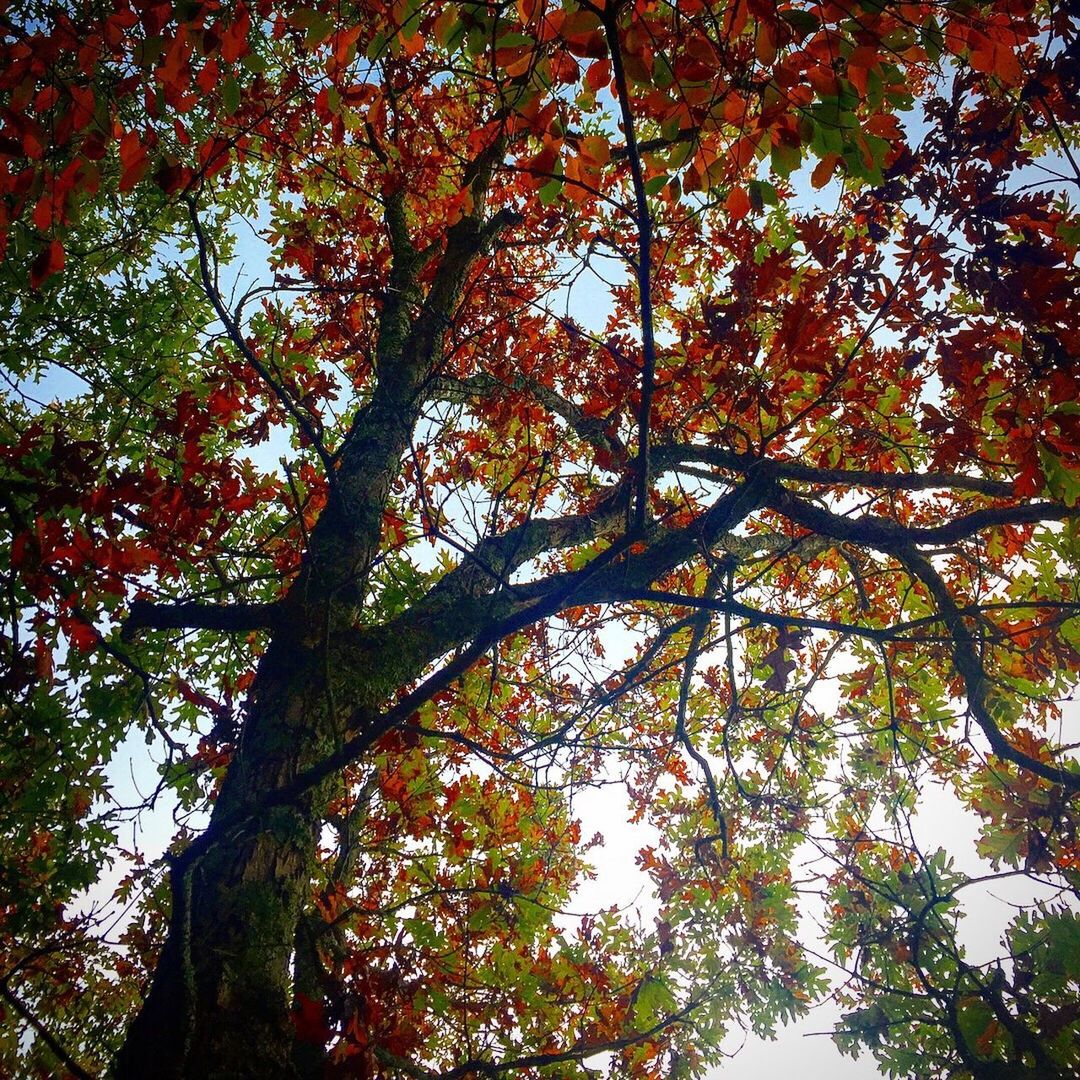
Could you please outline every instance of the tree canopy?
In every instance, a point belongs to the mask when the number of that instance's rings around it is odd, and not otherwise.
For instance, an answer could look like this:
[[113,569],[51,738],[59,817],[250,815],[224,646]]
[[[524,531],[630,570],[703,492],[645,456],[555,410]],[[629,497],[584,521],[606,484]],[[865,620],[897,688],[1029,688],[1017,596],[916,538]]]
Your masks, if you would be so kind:
[[[835,1043],[892,1076],[1046,1080],[1080,1071],[1080,727],[1067,702],[1080,670],[1080,321],[1078,317],[1080,22],[1057,0],[515,0],[6,0],[0,7],[0,172],[2,711],[0,777],[0,1072],[30,1077],[705,1077],[746,1031],[768,1036],[830,995],[841,1006]],[[631,829],[650,888],[641,904],[579,905],[582,884],[606,872],[604,838]],[[972,897],[1008,877],[1025,883],[994,957],[968,955],[961,920]],[[931,795],[974,823],[979,861],[915,819]],[[175,832],[162,856],[145,829],[171,810]]]

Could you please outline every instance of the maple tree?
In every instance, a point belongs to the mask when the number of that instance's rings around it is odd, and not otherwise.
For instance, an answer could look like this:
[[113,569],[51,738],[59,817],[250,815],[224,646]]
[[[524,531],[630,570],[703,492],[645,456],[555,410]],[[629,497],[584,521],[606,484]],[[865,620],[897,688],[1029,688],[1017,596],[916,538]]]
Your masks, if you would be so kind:
[[[1068,195],[1080,181],[1080,27],[1065,5],[1021,0],[890,3],[885,0],[462,0],[188,0],[8,0],[0,8],[0,231],[5,393],[0,442],[4,648],[0,900],[0,1068],[24,1075],[473,1077],[703,1076],[740,1028],[767,1035],[831,995],[845,1009],[834,1039],[896,1077],[1061,1078],[1080,1069],[1080,893],[1075,716],[1063,705],[1080,669],[1078,218]],[[604,864],[603,831],[624,809],[642,836],[637,864],[653,885],[647,919],[615,906],[582,913],[574,898]],[[967,956],[960,921],[967,897],[1001,876],[1030,882],[992,960]],[[914,821],[934,789],[978,822],[983,873],[968,872]],[[139,851],[139,812],[172,805],[178,829],[162,860]],[[122,806],[116,764],[145,741],[144,799]],[[591,789],[610,807],[598,823],[580,808]],[[109,905],[99,895],[108,866],[124,874]],[[265,251],[265,276],[237,269]]]

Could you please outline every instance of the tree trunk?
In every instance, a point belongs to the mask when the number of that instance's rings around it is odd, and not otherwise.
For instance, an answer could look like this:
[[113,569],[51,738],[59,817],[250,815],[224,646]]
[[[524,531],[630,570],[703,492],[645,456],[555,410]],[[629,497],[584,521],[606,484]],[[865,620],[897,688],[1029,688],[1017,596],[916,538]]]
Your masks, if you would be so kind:
[[331,752],[341,741],[340,718],[330,715],[319,658],[293,641],[279,640],[270,648],[259,667],[257,699],[244,730],[243,741],[215,807],[208,833],[213,840],[203,854],[174,873],[173,918],[151,991],[129,1034],[116,1066],[117,1077],[282,1077],[292,1075],[291,960],[297,923],[306,900],[316,854],[317,828],[329,793],[326,785],[286,805],[272,807],[256,825],[228,831],[229,823],[244,819],[246,810]]
[[315,869],[317,838],[332,788],[329,781],[267,810],[254,822],[252,812],[342,745],[349,719],[360,705],[377,708],[398,684],[398,675],[365,665],[362,655],[334,653],[334,633],[354,623],[379,541],[383,511],[415,418],[415,406],[388,419],[392,405],[376,397],[351,434],[354,451],[335,477],[335,494],[313,531],[303,567],[282,603],[282,616],[253,683],[247,720],[197,855],[173,869],[173,910],[167,939],[147,999],[129,1032],[114,1069],[119,1080],[147,1077],[293,1077],[292,960],[296,930]]

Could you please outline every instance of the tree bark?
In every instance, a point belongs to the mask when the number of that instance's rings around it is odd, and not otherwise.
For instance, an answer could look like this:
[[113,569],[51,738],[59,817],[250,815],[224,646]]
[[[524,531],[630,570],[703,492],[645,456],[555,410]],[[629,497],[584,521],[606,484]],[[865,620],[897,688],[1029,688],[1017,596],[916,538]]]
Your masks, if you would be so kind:
[[331,790],[327,782],[287,804],[272,807],[254,824],[246,822],[251,808],[332,752],[343,741],[343,719],[323,676],[323,651],[301,644],[294,632],[277,636],[258,667],[254,700],[238,750],[214,809],[202,854],[173,868],[173,913],[168,935],[149,996],[131,1028],[115,1069],[118,1077],[283,1077],[292,1075],[294,1029],[290,1019],[292,955],[297,924],[306,901],[316,854],[317,832]]

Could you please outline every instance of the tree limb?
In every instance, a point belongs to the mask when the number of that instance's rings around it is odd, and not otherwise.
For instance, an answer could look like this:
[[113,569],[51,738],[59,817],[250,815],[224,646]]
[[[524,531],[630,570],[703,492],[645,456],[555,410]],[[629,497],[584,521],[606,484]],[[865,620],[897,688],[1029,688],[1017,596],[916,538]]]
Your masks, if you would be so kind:
[[962,614],[944,581],[927,558],[913,547],[900,548],[897,554],[913,575],[923,582],[933,598],[952,634],[954,663],[964,682],[971,713],[997,756],[1075,793],[1080,793],[1080,772],[1069,771],[1046,764],[1013,746],[1002,733],[990,711],[990,686],[985,670],[976,650],[975,640],[964,623]]
[[[897,491],[920,491],[938,489],[950,489],[971,491],[997,498],[1011,498],[1014,494],[1013,483],[960,474],[935,472],[919,473],[885,473],[873,470],[860,470],[819,468],[795,461],[773,461],[776,478],[805,481],[812,484],[854,486]],[[669,467],[676,462],[699,462],[734,471],[744,472],[762,460],[759,456],[731,451],[720,447],[694,445],[666,444],[654,448],[657,468]]]
[[201,629],[231,632],[245,632],[274,629],[280,610],[277,603],[247,603],[209,604],[198,602],[157,603],[144,600],[134,600],[129,607],[129,613],[122,630],[122,637],[128,641],[141,629]]
[[656,351],[654,336],[652,290],[652,225],[645,187],[643,166],[638,148],[626,74],[618,34],[618,4],[611,4],[603,11],[603,24],[610,51],[613,76],[622,122],[634,194],[638,245],[637,277],[643,364],[641,379],[636,469],[635,526],[639,529],[643,526],[647,510],[650,466],[649,462],[650,420],[655,381]]
[[898,545],[936,545],[953,543],[970,538],[985,529],[1008,525],[1020,525],[1048,521],[1060,521],[1080,517],[1080,506],[1070,507],[1050,501],[989,508],[964,514],[940,526],[906,526],[882,516],[869,514],[856,517],[841,516],[817,506],[777,485],[768,501],[770,506],[790,519],[812,531],[863,546],[868,545],[893,553]]
[[0,982],[0,995],[33,1029],[53,1054],[77,1080],[95,1080],[94,1076],[79,1064],[42,1022],[9,987],[5,981]]

